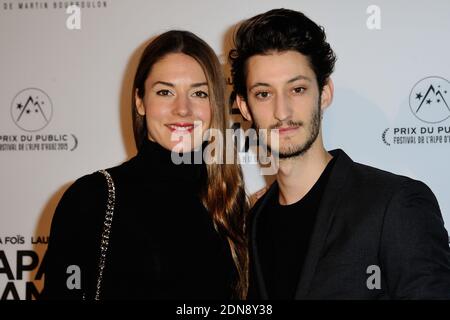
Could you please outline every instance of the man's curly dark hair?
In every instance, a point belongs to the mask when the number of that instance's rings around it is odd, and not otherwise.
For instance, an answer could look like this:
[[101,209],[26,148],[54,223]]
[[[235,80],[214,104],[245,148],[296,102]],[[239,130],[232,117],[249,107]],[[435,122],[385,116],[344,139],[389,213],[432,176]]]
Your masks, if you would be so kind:
[[281,52],[293,50],[299,52],[307,57],[316,76],[320,93],[334,69],[336,58],[334,53],[326,39],[324,28],[318,25],[303,14],[304,13],[286,9],[274,9],[244,21],[239,27],[234,36],[234,44],[235,48],[230,51],[229,58],[231,65],[231,74],[235,93],[247,100],[246,83],[246,64],[249,58],[255,55],[267,54],[271,52]]

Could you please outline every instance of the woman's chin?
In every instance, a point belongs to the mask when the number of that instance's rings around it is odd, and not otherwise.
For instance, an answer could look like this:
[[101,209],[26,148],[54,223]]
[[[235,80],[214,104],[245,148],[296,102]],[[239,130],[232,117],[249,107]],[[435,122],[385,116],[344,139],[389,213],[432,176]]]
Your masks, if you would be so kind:
[[172,152],[179,153],[185,153],[190,152],[196,150],[201,147],[201,142],[192,144],[191,142],[180,142],[176,143],[172,142],[169,144],[169,148]]

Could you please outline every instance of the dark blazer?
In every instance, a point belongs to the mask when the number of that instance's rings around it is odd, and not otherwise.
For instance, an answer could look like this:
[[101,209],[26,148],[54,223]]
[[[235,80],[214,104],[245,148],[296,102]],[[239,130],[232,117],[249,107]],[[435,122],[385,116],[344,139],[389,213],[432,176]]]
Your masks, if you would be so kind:
[[[294,299],[430,299],[441,298],[450,299],[450,252],[447,234],[437,201],[432,192],[424,183],[354,162],[341,150],[334,150],[330,152],[336,159],[320,204],[306,257]],[[268,199],[279,194],[276,181],[268,191],[253,207],[249,227],[250,257],[250,278],[249,299],[268,299],[264,276],[258,255],[258,218]],[[367,267],[373,265],[378,266],[381,274],[381,288],[369,289],[366,282],[375,272]]]

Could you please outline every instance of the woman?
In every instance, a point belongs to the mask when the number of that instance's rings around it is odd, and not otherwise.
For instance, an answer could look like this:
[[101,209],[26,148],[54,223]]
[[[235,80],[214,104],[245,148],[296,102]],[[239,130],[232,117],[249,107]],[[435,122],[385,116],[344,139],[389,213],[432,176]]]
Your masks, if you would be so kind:
[[[144,50],[134,80],[132,106],[134,133],[138,154],[120,166],[80,178],[66,191],[57,208],[52,223],[49,245],[45,261],[46,274],[42,298],[71,299],[216,299],[241,298],[245,296],[247,258],[244,233],[244,215],[248,207],[239,164],[217,164],[197,163],[202,149],[202,135],[209,129],[225,130],[227,123],[224,92],[224,82],[220,64],[212,49],[194,34],[184,31],[169,31],[155,38]],[[191,163],[174,164],[174,158],[192,159]]]

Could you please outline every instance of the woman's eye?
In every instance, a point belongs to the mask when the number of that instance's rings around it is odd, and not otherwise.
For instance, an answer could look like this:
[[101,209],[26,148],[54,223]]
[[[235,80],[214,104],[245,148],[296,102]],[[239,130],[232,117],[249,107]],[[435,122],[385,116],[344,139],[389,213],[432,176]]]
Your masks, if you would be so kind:
[[160,90],[159,89],[156,93],[157,95],[162,96],[166,96],[171,95],[171,94],[170,90],[164,89]]
[[203,98],[207,98],[208,96],[208,94],[206,92],[202,91],[197,91],[192,94],[196,97]]

